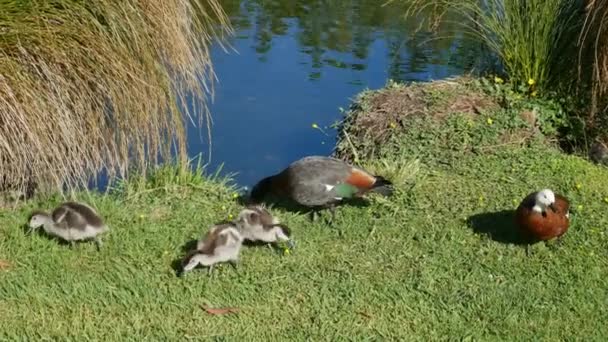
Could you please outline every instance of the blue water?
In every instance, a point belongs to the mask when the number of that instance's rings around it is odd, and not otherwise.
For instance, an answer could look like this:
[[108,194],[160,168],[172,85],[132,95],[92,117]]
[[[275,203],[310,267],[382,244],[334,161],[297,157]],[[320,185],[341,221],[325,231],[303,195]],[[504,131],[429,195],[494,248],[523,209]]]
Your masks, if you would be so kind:
[[[256,6],[257,1],[243,1],[237,14],[231,14],[234,21],[249,21],[242,27],[236,25],[236,37],[229,42],[238,52],[226,52],[216,45],[212,52],[213,64],[220,82],[215,86],[215,100],[209,105],[213,118],[211,156],[205,130],[190,126],[188,146],[190,156],[203,154],[203,159],[209,162],[208,171],[213,172],[223,163],[222,173],[232,173],[238,185],[249,187],[261,178],[279,171],[293,161],[308,155],[330,155],[336,140],[336,131],[329,126],[343,118],[340,108],[346,109],[354,97],[363,90],[382,88],[389,78],[404,81],[425,81],[443,78],[461,73],[463,67],[449,57],[459,50],[455,43],[446,44],[446,48],[425,48],[420,39],[416,40],[400,23],[401,15],[381,22],[394,22],[395,28],[366,25],[359,27],[339,13],[336,18],[323,18],[325,22],[347,20],[352,30],[365,32],[366,44],[358,44],[354,39],[334,49],[328,41],[305,45],[308,40],[302,33],[307,24],[301,21],[316,19],[292,17],[270,17],[281,22],[279,33],[267,32],[261,35],[256,23],[260,11],[247,9],[248,5]],[[312,128],[314,122],[324,130]]]

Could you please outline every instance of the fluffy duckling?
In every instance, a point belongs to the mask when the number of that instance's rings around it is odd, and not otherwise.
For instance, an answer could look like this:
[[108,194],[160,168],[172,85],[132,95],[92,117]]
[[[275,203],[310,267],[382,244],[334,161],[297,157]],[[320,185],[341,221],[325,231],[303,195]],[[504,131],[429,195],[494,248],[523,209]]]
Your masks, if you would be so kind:
[[208,273],[211,274],[216,263],[229,262],[236,270],[239,255],[243,241],[243,237],[237,227],[234,223],[221,223],[223,224],[214,225],[204,237],[197,243],[197,248],[186,255],[182,263],[182,275],[190,271],[200,264],[209,267]]
[[286,225],[280,223],[278,219],[272,216],[268,210],[261,206],[257,205],[251,205],[253,206],[248,206],[240,212],[235,222],[239,227],[244,239],[251,241],[261,241],[269,244],[274,244],[278,242],[286,242],[290,249],[294,248],[295,244],[291,237],[291,233],[289,229]]
[[102,243],[100,235],[110,229],[95,210],[89,206],[83,203],[71,202],[65,202],[54,209],[50,215],[43,211],[37,210],[31,213],[29,221],[30,233],[41,227],[47,234],[58,237],[69,242],[73,246],[75,241],[89,240],[93,239],[96,243],[97,249],[100,250]]
[[569,212],[570,204],[567,198],[555,193],[549,189],[543,189],[543,190],[529,194],[521,202],[516,211],[516,219],[518,227],[523,234],[535,240],[546,241],[555,238],[559,238],[565,234],[569,227]]

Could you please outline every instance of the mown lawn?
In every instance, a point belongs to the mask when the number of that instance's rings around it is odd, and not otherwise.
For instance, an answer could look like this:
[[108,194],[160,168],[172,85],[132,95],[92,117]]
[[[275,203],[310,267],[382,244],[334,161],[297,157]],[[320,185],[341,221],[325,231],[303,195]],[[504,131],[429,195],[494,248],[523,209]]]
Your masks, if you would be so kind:
[[[177,279],[172,265],[183,253],[184,246],[201,235],[212,223],[239,213],[233,189],[218,181],[199,179],[171,179],[168,168],[143,186],[131,185],[114,195],[81,194],[79,198],[95,205],[104,215],[113,230],[105,237],[103,250],[97,253],[93,244],[80,244],[73,250],[41,234],[29,236],[22,230],[29,211],[39,204],[49,209],[59,199],[26,205],[18,210],[0,210],[0,303],[0,335],[2,339],[84,338],[104,340],[153,338],[158,339],[337,340],[398,339],[414,340],[463,339],[488,340],[605,340],[608,336],[608,214],[608,171],[577,157],[565,155],[540,139],[521,144],[498,143],[512,117],[495,115],[491,124],[483,114],[476,118],[455,116],[445,121],[413,120],[407,130],[396,132],[368,163],[392,176],[400,188],[391,199],[372,197],[368,207],[342,206],[332,227],[321,220],[311,223],[308,216],[274,210],[293,229],[298,245],[290,255],[275,254],[265,247],[249,247],[243,250],[239,273],[229,266],[219,267],[211,278],[201,269]],[[527,193],[547,186],[569,197],[574,205],[570,230],[561,245],[537,243],[528,257],[523,247],[513,242],[509,213]],[[240,308],[239,313],[214,316],[202,310],[202,306]]]

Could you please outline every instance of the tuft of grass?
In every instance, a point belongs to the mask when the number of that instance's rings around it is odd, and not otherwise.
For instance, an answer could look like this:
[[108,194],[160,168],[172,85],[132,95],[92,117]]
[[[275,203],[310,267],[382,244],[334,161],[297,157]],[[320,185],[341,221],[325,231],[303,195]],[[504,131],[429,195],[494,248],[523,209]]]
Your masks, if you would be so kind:
[[[227,19],[217,0],[191,1],[162,1],[140,0],[116,1],[0,1],[0,165],[0,188],[12,187],[22,190],[37,183],[42,190],[54,191],[86,184],[90,176],[105,168],[112,175],[124,175],[133,166],[143,169],[171,156],[173,150],[184,163],[186,143],[185,119],[196,120],[202,124],[209,114],[206,110],[206,97],[212,92],[214,78],[209,49],[212,42],[231,32]],[[192,100],[195,106],[187,105]]]
[[[80,244],[73,250],[42,235],[26,236],[20,227],[33,207],[52,208],[61,198],[32,202],[14,211],[0,209],[0,338],[5,339],[129,339],[350,340],[354,339],[419,340],[567,340],[572,339],[605,340],[608,335],[606,324],[608,293],[608,217],[604,214],[608,208],[608,170],[571,155],[565,155],[542,139],[530,139],[520,144],[504,143],[504,132],[512,130],[514,120],[493,111],[481,114],[453,113],[444,118],[412,117],[407,127],[395,129],[389,141],[378,146],[373,157],[360,153],[360,163],[398,177],[399,188],[391,198],[371,197],[368,207],[340,206],[331,227],[322,220],[310,222],[307,215],[272,210],[292,230],[298,246],[289,256],[252,246],[244,247],[238,274],[229,266],[218,267],[213,278],[198,270],[178,279],[172,267],[184,255],[185,249],[214,223],[237,213],[241,207],[226,179],[212,180],[197,173],[177,177],[187,170],[164,168],[144,182],[130,178],[123,187],[106,195],[78,193],[75,197],[87,200],[105,216],[111,228],[101,253],[92,245]],[[572,200],[571,226],[561,245],[537,243],[528,257],[522,247],[505,239],[513,229],[511,212],[526,194],[548,186]],[[212,316],[201,307],[238,307],[237,314]],[[354,146],[361,146],[357,134],[351,134]]]
[[[538,89],[554,89],[553,84],[565,78],[561,75],[564,71],[562,66],[575,60],[575,56],[564,53],[566,47],[576,50],[573,42],[577,33],[576,28],[580,5],[578,1],[570,0],[551,1],[535,0],[491,0],[487,1],[471,0],[458,1],[448,0],[418,1],[410,1],[406,16],[418,16],[423,13],[427,15],[427,22],[437,29],[444,22],[456,29],[465,37],[481,43],[493,54],[497,57],[514,84],[525,84],[532,80]],[[575,73],[570,67],[571,76]]]

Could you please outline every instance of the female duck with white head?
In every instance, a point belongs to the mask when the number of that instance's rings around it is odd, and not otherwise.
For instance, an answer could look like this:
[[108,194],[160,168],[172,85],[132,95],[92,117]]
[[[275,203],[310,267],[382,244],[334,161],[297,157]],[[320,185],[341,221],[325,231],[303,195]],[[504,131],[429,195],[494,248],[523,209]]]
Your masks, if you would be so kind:
[[241,248],[243,241],[243,237],[235,224],[231,222],[214,225],[208,232],[198,243],[196,249],[187,254],[182,263],[182,274],[191,271],[198,265],[207,266],[209,275],[213,272],[214,265],[219,263],[228,262],[236,269]]
[[531,193],[524,198],[516,210],[516,222],[521,232],[528,237],[538,241],[545,241],[562,237],[567,231],[569,227],[569,212],[570,204],[567,198],[555,193],[549,189],[544,189],[539,191]]
[[251,205],[241,211],[235,221],[239,228],[244,238],[249,241],[261,241],[270,244],[275,244],[278,242],[286,242],[288,247],[292,250],[295,246],[295,242],[291,237],[291,232],[287,226],[279,222],[278,218],[274,217],[267,209],[262,206],[256,205]]
[[48,234],[62,239],[69,242],[73,246],[75,241],[92,240],[96,242],[97,249],[100,250],[102,243],[100,235],[108,231],[109,227],[104,222],[98,213],[92,208],[84,203],[72,202],[65,202],[53,210],[51,214],[38,210],[32,212],[28,224],[30,228],[30,232],[34,231],[41,227]]

